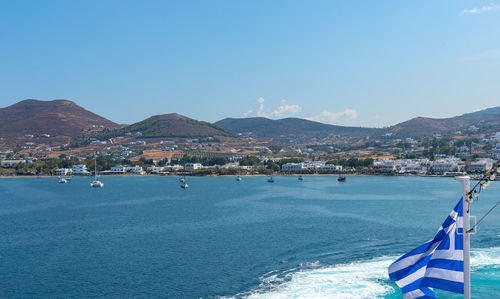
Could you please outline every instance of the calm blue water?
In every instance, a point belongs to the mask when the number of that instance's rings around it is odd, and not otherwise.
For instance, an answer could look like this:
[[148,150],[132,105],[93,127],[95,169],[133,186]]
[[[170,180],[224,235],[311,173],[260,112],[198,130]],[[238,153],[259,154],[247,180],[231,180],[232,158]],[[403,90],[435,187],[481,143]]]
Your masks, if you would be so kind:
[[[88,178],[76,178],[67,184],[58,184],[55,178],[0,179],[0,298],[38,297],[65,298],[111,297],[162,298],[236,297],[269,298],[329,297],[336,298],[398,298],[401,294],[387,276],[387,266],[402,254],[431,238],[462,195],[460,184],[449,178],[386,177],[349,177],[346,183],[338,183],[335,177],[307,177],[301,182],[294,177],[277,177],[274,184],[267,183],[265,177],[244,177],[240,183],[233,178],[188,178],[189,190],[182,190],[176,177],[103,177],[104,189],[90,189]],[[476,298],[500,298],[500,210],[494,210],[472,238],[472,291]],[[500,184],[496,182],[481,194],[480,200],[473,205],[472,214],[480,216],[495,202],[500,199]],[[439,292],[440,298],[460,298],[448,292]]]

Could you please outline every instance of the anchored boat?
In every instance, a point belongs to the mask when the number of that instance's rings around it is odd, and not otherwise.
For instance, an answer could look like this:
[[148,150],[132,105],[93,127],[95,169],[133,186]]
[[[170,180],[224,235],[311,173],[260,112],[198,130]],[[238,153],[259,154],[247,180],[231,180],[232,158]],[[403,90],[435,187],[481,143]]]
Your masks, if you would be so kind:
[[95,165],[94,176],[94,180],[90,183],[90,187],[95,188],[101,188],[105,185],[102,182],[97,179],[98,175],[97,177],[96,162],[96,156],[95,159]]

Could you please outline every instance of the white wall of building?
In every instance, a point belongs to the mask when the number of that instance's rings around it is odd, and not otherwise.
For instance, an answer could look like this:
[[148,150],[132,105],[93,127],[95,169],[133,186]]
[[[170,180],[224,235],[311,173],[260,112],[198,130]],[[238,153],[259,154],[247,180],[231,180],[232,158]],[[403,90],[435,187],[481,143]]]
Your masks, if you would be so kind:
[[72,168],[72,173],[75,175],[82,175],[87,174],[89,173],[87,169],[86,165],[74,165]]
[[185,168],[186,169],[193,169],[191,170],[201,169],[202,167],[203,166],[199,163],[186,163]]

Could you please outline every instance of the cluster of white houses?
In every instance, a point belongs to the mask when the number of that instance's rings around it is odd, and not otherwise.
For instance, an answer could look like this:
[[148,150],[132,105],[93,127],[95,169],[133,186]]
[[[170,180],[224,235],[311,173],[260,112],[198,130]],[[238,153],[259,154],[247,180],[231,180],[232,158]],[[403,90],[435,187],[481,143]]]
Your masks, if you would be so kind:
[[497,160],[500,160],[500,143],[497,143],[495,149],[493,151],[493,158]]
[[455,157],[448,157],[432,161],[425,159],[410,160],[408,159],[399,159],[395,160],[387,159],[374,161],[374,169],[380,172],[385,173],[414,174],[420,174],[433,173],[437,174],[461,172],[476,173],[482,173],[492,168],[495,162],[491,159],[486,158],[477,160],[472,162],[467,166],[465,162]]
[[323,170],[327,171],[334,172],[342,171],[343,167],[340,165],[327,164],[326,161],[305,161],[307,162],[297,163],[287,163],[282,165],[281,168],[282,171],[291,172],[307,170]]
[[[145,174],[144,169],[140,166],[123,166],[120,165],[112,167],[110,170],[103,171],[100,173],[105,174],[128,174],[126,173],[135,174]],[[62,176],[71,175],[89,175],[90,171],[88,170],[86,165],[81,164],[79,165],[75,165],[71,168],[61,168],[56,170],[56,175]]]
[[56,169],[56,175],[62,176],[71,175],[87,175],[91,173],[87,170],[87,169],[86,165],[80,164],[79,165],[75,165],[71,168],[62,168]]

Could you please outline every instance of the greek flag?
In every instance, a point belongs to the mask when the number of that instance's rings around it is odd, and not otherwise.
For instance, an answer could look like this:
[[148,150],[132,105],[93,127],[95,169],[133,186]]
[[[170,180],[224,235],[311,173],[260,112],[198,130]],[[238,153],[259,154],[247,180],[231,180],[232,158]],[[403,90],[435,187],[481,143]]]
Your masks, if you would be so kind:
[[390,265],[389,270],[390,279],[395,282],[402,289],[404,299],[417,298],[436,298],[433,288],[436,288],[458,293],[463,293],[464,289],[463,262],[463,200],[461,199],[439,229],[435,237],[431,240],[407,253]]

